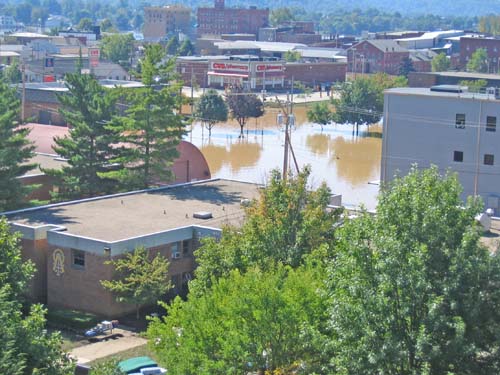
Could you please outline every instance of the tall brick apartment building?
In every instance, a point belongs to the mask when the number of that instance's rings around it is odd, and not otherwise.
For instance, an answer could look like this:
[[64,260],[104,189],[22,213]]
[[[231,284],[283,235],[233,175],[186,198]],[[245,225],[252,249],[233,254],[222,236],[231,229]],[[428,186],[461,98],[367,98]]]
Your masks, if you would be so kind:
[[170,6],[158,7],[144,7],[144,21],[143,34],[146,41],[156,41],[164,40],[171,34],[181,32],[186,34],[190,34],[191,23],[190,19],[191,9],[180,5],[168,5]]
[[223,34],[231,34],[240,33],[253,34],[257,35],[259,28],[267,27],[269,23],[269,9],[257,9],[255,6],[248,9],[238,8],[226,8],[224,0],[214,0],[214,8],[198,8],[197,17],[198,28],[197,33],[199,37],[204,35],[219,36]]
[[348,72],[365,73],[385,73],[393,75],[399,74],[400,65],[403,60],[409,58],[410,54],[408,50],[400,46],[395,40],[385,39],[378,40],[365,40],[355,45],[347,50],[348,68]]
[[5,213],[13,230],[21,233],[22,256],[24,260],[30,259],[35,263],[37,271],[30,287],[31,296],[36,300],[47,304],[49,308],[66,308],[87,311],[109,317],[114,317],[133,311],[134,307],[116,302],[112,294],[102,288],[100,281],[113,278],[113,267],[104,263],[140,246],[149,249],[152,255],[159,253],[170,260],[169,273],[175,287],[174,292],[181,292],[196,266],[193,252],[198,246],[202,237],[211,236],[218,237],[224,224],[241,224],[244,214],[243,205],[246,200],[258,197],[258,186],[254,184],[215,179],[161,188],[94,198],[27,209]]
[[468,36],[460,38],[460,67],[465,68],[472,55],[476,50],[481,48],[486,49],[488,57],[489,73],[500,73],[500,39],[495,38],[477,37]]

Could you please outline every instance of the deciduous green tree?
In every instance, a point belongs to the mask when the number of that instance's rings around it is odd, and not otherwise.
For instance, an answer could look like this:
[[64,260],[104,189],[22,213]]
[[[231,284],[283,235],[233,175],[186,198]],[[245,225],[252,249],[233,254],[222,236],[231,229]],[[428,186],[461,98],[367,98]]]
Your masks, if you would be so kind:
[[284,58],[286,62],[298,62],[302,58],[302,54],[298,51],[286,51],[284,55]]
[[93,26],[93,22],[92,19],[86,17],[81,19],[80,20],[78,24],[76,29],[84,31],[89,31],[91,30]]
[[450,61],[446,55],[445,53],[440,53],[434,57],[431,62],[432,70],[434,72],[440,72],[449,70],[450,66]]
[[132,34],[128,33],[129,34],[113,34],[104,36],[101,42],[101,46],[103,57],[107,58],[113,62],[122,64],[123,65],[127,65],[133,50],[133,45],[134,39]]
[[13,299],[21,299],[26,291],[29,282],[35,270],[33,263],[31,261],[23,262],[21,257],[20,244],[20,235],[17,233],[11,233],[9,225],[5,218],[0,218],[0,285],[9,285],[9,290],[12,294]]
[[330,246],[334,235],[333,228],[338,219],[338,213],[328,207],[331,192],[324,183],[316,190],[308,189],[307,181],[311,170],[305,169],[298,176],[282,179],[278,170],[273,171],[266,188],[262,190],[260,198],[247,208],[245,223],[239,228],[225,228],[219,241],[212,239],[205,239],[203,245],[195,253],[199,265],[195,272],[195,278],[190,284],[190,290],[199,293],[209,287],[214,279],[226,276],[234,268],[242,272],[255,265],[265,270],[277,262],[297,268],[312,251],[323,246]]
[[410,72],[414,72],[415,70],[411,59],[410,57],[402,59],[402,60],[399,67],[399,75],[404,77],[407,78]]
[[25,262],[21,259],[20,236],[12,232],[6,219],[0,219],[0,373],[7,375],[26,375],[41,374],[68,375],[72,373],[74,366],[61,348],[62,339],[58,333],[48,334],[45,329],[45,310],[38,304],[32,305],[29,313],[22,313],[22,304],[28,283],[32,277],[35,269],[31,261]]
[[20,106],[15,90],[10,88],[5,82],[0,82],[0,212],[20,207],[25,203],[26,197],[33,187],[23,185],[18,178],[37,166],[28,162],[34,155],[34,147],[27,138],[29,132],[29,128],[19,128],[18,118]]
[[361,123],[373,123],[377,122],[381,119],[383,108],[383,94],[384,90],[392,87],[402,87],[407,86],[407,80],[403,77],[391,77],[385,74],[377,74],[370,77],[360,77],[351,82],[346,82],[341,86],[339,99],[331,99],[335,107],[334,121],[338,122]]
[[7,66],[4,70],[3,72],[3,76],[6,82],[12,84],[17,84],[21,82],[22,78],[22,74],[17,60],[14,60],[11,65]]
[[172,36],[168,41],[166,47],[167,54],[172,55],[176,55],[178,52],[180,46],[178,37],[176,36]]
[[214,90],[209,90],[201,96],[199,101],[196,107],[196,115],[205,125],[209,131],[209,136],[211,135],[211,131],[214,126],[217,122],[227,121],[228,117],[228,109],[226,104],[223,98]]
[[344,374],[496,374],[499,370],[498,360],[500,309],[500,255],[492,254],[479,244],[479,234],[474,219],[481,207],[478,201],[470,200],[464,205],[460,197],[461,187],[454,175],[440,176],[437,168],[421,171],[413,168],[407,177],[395,179],[393,183],[383,188],[375,216],[365,213],[357,218],[347,221],[337,233],[338,241],[334,259],[329,268],[329,286],[331,299],[330,318],[335,355],[332,359],[337,368],[335,373]]
[[325,295],[321,293],[321,277],[310,269],[291,270],[280,265],[267,273],[253,268],[243,274],[236,270],[232,271],[227,278],[219,279],[208,292],[200,296],[190,295],[185,303],[178,297],[167,309],[169,314],[162,320],[154,319],[147,330],[151,347],[171,374],[193,375],[198,374],[231,374],[262,373],[266,370],[275,374],[312,373],[318,370],[326,340],[320,329],[326,306]]
[[180,56],[190,56],[195,54],[195,50],[194,46],[190,40],[189,39],[185,39],[180,45],[177,51],[177,54]]
[[479,92],[486,87],[488,83],[487,81],[482,79],[477,79],[479,80],[464,80],[459,83],[462,86],[466,86],[468,87],[470,92]]
[[489,61],[487,51],[483,48],[479,48],[472,54],[470,59],[467,65],[467,70],[480,73],[487,73],[489,68]]
[[272,9],[269,17],[270,19],[270,24],[273,26],[279,26],[286,22],[297,20],[291,8],[285,7],[281,7],[283,8],[278,8]]
[[327,102],[317,102],[313,104],[311,109],[307,111],[307,117],[308,121],[321,125],[321,129],[332,121],[333,114],[329,107]]
[[104,173],[119,166],[113,165],[113,160],[117,155],[117,149],[112,145],[117,143],[119,134],[117,129],[108,124],[116,113],[116,96],[109,90],[101,86],[93,76],[79,73],[66,75],[66,84],[68,92],[57,96],[62,105],[61,112],[67,123],[71,125],[69,135],[63,138],[55,138],[54,152],[68,160],[66,165],[59,170],[47,170],[46,172],[57,179],[56,184],[60,187],[58,198],[69,198],[90,197],[115,191],[117,187],[115,182],[104,177]]
[[169,261],[159,253],[153,258],[144,247],[140,247],[131,252],[127,253],[124,257],[106,262],[106,264],[112,265],[116,272],[116,277],[112,280],[102,280],[101,283],[104,288],[110,291],[116,296],[116,300],[121,303],[133,304],[136,308],[136,316],[139,320],[140,306],[154,303],[167,292],[172,287],[168,277]]
[[247,121],[250,117],[254,118],[261,117],[264,113],[264,106],[261,100],[254,94],[246,92],[239,88],[234,88],[226,95],[226,102],[229,108],[232,118],[236,119],[240,127],[240,137],[244,137],[244,127]]

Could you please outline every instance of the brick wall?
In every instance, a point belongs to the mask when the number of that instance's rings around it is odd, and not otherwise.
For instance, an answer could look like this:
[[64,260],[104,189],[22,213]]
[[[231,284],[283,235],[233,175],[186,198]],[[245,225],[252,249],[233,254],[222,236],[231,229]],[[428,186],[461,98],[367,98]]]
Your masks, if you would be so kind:
[[52,125],[66,125],[66,123],[62,117],[59,112],[60,105],[55,103],[51,103],[30,101],[26,101],[25,106],[25,118],[28,120],[32,119],[31,121],[43,124]]
[[[56,249],[52,246],[47,257],[46,273],[47,293],[47,303],[50,308],[65,308],[91,312],[100,315],[111,318],[127,314],[136,310],[134,306],[116,302],[115,297],[103,288],[100,281],[113,279],[114,274],[112,266],[103,263],[111,258],[85,252],[85,267],[83,268],[73,265],[72,249],[61,248],[64,255],[64,272],[58,276],[53,270],[54,264],[53,254]],[[181,243],[178,248],[181,257],[173,260],[172,253],[172,244],[149,249],[152,257],[159,253],[170,261],[169,276],[175,284],[169,295],[182,293],[185,289],[186,273],[192,274],[195,267],[195,262],[191,245],[185,253]]]
[[22,260],[25,261],[31,260],[34,264],[36,268],[36,271],[28,286],[27,295],[35,301],[43,303],[46,303],[47,299],[47,274],[46,270],[47,266],[47,256],[49,245],[48,247],[46,239],[40,240],[33,240],[21,239],[21,252]]
[[425,88],[430,87],[437,84],[437,77],[435,74],[422,72],[410,72],[408,76],[408,83],[409,87],[423,87]]
[[488,54],[490,72],[492,73],[499,72],[500,64],[500,39],[479,38],[469,37],[461,37],[460,40],[460,64],[462,68],[465,68],[473,53],[478,49],[483,48],[487,50],[487,56]]
[[177,60],[176,65],[176,71],[180,74],[185,86],[191,86],[191,79],[193,79],[193,82],[200,87],[207,87],[208,80],[207,78],[207,74],[209,67],[208,61],[189,61]]
[[347,64],[343,63],[335,63],[324,62],[320,63],[288,63],[285,67],[285,83],[289,86],[293,76],[295,81],[299,81],[306,85],[310,86],[325,83],[333,83],[338,81],[341,82],[345,81]]

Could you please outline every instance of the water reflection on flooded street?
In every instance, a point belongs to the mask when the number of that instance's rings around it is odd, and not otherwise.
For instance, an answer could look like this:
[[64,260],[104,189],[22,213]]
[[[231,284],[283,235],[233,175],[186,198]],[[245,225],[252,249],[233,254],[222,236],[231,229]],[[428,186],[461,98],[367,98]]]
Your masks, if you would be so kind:
[[[351,205],[364,204],[370,209],[375,207],[378,186],[369,184],[370,181],[378,180],[380,175],[381,141],[381,125],[361,126],[357,137],[353,132],[352,126],[344,125],[328,125],[321,130],[320,126],[307,123],[305,107],[296,107],[294,111],[298,124],[291,136],[293,146],[299,167],[310,164],[312,168],[311,185],[316,188],[322,181],[326,181],[333,193],[342,194],[344,204]],[[226,124],[217,124],[212,131],[212,136],[208,138],[208,131],[199,124],[193,124],[193,130],[184,137],[199,147],[207,159],[213,177],[218,177],[263,183],[272,168],[282,168],[283,156],[284,134],[276,124],[277,109],[266,109],[266,115],[258,120],[250,119],[245,131],[245,138],[239,139],[239,126],[231,121]],[[295,169],[292,158],[290,158],[290,166]]]

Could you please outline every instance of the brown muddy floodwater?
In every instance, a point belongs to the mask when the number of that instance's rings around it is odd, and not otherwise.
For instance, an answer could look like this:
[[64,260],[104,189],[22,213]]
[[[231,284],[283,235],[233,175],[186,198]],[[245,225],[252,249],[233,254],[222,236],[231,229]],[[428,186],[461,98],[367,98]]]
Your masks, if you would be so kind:
[[[297,105],[294,109],[297,125],[291,133],[292,144],[299,167],[310,164],[312,171],[310,183],[314,189],[324,180],[334,193],[342,195],[343,204],[350,207],[363,204],[369,209],[375,208],[378,185],[372,183],[380,179],[381,140],[381,125],[360,126],[358,136],[353,131],[353,127],[349,125],[334,124],[323,127],[308,122],[306,116],[307,107]],[[267,107],[265,115],[257,120],[250,119],[245,130],[245,138],[239,138],[239,126],[233,120],[223,124],[216,124],[209,138],[207,129],[197,123],[193,123],[192,130],[184,137],[200,148],[207,160],[213,177],[226,178],[259,183],[263,183],[273,168],[281,169],[283,165],[284,133],[276,123],[277,109]],[[290,156],[290,168],[295,171],[293,160]]]

